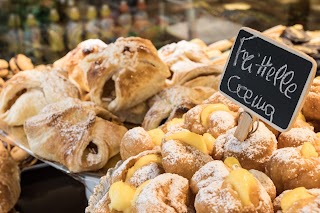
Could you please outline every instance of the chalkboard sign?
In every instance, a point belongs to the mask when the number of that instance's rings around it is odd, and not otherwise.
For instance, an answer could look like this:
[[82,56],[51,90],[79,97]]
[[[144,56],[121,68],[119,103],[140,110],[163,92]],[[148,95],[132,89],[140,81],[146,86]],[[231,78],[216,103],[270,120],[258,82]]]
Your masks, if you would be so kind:
[[316,71],[316,63],[313,59],[306,55],[277,42],[250,28],[242,28],[239,32],[232,50],[221,81],[219,89],[222,93],[245,109],[245,110],[264,121],[279,131],[284,131],[290,128],[291,125],[300,109],[306,94],[309,90],[313,78]]

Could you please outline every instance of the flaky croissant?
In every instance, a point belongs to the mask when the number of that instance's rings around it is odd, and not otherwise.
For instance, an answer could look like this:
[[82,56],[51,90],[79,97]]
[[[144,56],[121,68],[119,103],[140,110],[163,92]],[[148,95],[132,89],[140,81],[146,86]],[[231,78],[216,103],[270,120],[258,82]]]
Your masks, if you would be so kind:
[[38,115],[27,120],[24,127],[31,150],[37,155],[43,158],[61,163],[65,166],[72,172],[90,171],[97,170],[103,167],[111,157],[119,153],[120,141],[126,131],[125,127],[103,119],[106,118],[110,120],[115,118],[112,114],[90,102],[82,102],[79,100],[70,98],[58,103],[46,106]]
[[75,86],[71,83],[61,74],[59,69],[53,69],[44,71],[32,70],[20,72],[13,77],[8,81],[6,83],[0,95],[0,118],[8,124],[14,126],[24,125],[23,124],[25,120],[37,114],[42,108],[48,104],[57,102],[68,97],[78,98],[78,92]]

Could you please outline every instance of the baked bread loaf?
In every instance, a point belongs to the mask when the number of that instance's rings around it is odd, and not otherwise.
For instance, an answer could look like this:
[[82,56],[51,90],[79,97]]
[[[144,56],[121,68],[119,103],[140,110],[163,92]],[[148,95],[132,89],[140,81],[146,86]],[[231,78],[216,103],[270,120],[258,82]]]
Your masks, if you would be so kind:
[[210,88],[206,87],[198,87],[190,88],[182,86],[176,86],[162,90],[160,93],[159,93],[151,98],[149,101],[150,108],[147,113],[142,124],[142,127],[147,130],[153,129],[170,120],[174,118],[181,118],[183,114],[193,107],[200,103],[211,95],[213,94],[214,90]]
[[0,142],[0,212],[2,213],[6,213],[10,211],[14,206],[18,200],[18,199],[20,195],[20,174],[19,168],[16,162],[11,158],[9,153],[5,147],[3,145],[1,141]]
[[109,44],[107,48],[101,52],[102,60],[97,61],[93,69],[89,71],[87,78],[90,90],[90,100],[100,106],[102,106],[114,113],[128,109],[144,101],[161,90],[165,85],[165,80],[170,74],[167,66],[161,61],[153,44],[148,40],[137,37],[129,37],[127,38],[119,38],[115,43]]
[[9,125],[14,126],[19,126],[24,124],[25,120],[39,113],[42,108],[48,104],[57,102],[69,97],[74,98],[78,98],[78,92],[75,86],[71,83],[61,74],[59,69],[53,69],[50,71],[41,71],[31,70],[20,72],[7,81],[0,95],[0,118]]
[[71,172],[92,171],[100,169],[106,164],[109,159],[119,153],[120,145],[120,141],[122,137],[127,130],[122,126],[107,120],[117,119],[114,115],[90,102],[82,102],[77,99],[73,99],[69,98],[57,103],[46,106],[38,115],[27,120],[24,127],[30,148],[37,156],[49,160],[58,162],[67,167]]

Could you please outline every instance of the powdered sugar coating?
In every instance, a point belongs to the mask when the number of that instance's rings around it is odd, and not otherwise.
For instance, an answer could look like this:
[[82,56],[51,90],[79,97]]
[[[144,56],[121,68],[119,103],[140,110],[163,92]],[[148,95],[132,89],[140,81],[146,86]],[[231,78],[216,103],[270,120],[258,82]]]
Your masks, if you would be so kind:
[[159,164],[155,163],[151,163],[147,165],[142,167],[143,168],[138,169],[128,181],[128,183],[137,188],[138,187],[143,183],[148,180],[152,179],[163,173],[164,173],[164,171],[162,167]]
[[307,128],[293,128],[289,130],[289,131],[281,133],[278,139],[278,148],[291,147],[296,147],[301,145],[305,142],[309,142],[313,144],[314,144],[319,141],[315,133],[311,130]]
[[134,205],[135,212],[143,213],[156,212],[172,212],[187,213],[187,209],[188,185],[188,180],[180,176],[175,174],[167,173],[160,175],[150,181],[143,189],[139,195]]
[[207,132],[211,134],[212,136],[216,138],[222,134],[223,134],[228,130],[236,126],[236,121],[233,115],[232,116],[229,112],[223,111],[216,111],[210,115],[209,122],[209,126]]
[[256,169],[264,172],[264,165],[269,159],[273,152],[277,147],[277,142],[275,137],[273,133],[261,122],[259,122],[259,126],[256,132],[250,134],[246,140],[241,143],[234,135],[236,127],[227,131],[226,134],[219,136],[216,140],[214,145],[216,152],[214,155],[214,159],[224,159],[227,157],[236,157],[239,161],[243,168],[248,169]]

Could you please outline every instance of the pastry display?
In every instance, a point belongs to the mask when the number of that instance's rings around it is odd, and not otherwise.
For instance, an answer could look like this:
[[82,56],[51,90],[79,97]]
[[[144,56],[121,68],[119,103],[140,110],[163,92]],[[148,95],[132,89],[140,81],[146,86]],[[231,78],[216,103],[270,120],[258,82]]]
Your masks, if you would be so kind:
[[107,48],[101,54],[105,57],[100,61],[98,61],[94,69],[88,72],[88,79],[90,90],[90,99],[95,103],[115,113],[124,110],[126,110],[144,101],[161,90],[165,85],[165,79],[169,77],[170,73],[166,65],[161,61],[153,44],[148,40],[136,37],[129,37],[127,38],[119,38],[115,43],[109,44]]
[[30,148],[36,155],[45,159],[58,162],[67,167],[71,172],[92,171],[100,169],[106,164],[109,159],[119,153],[121,139],[127,129],[119,124],[110,122],[116,118],[114,115],[91,102],[82,102],[77,99],[73,99],[69,98],[57,103],[51,104],[42,109],[39,114],[27,120],[24,126]]
[[64,76],[60,74],[60,70],[56,69],[52,69],[51,71],[41,71],[31,70],[20,72],[15,75],[9,80],[6,83],[0,94],[0,118],[10,126],[22,126],[25,120],[37,114],[44,107],[48,104],[57,102],[68,97],[78,98],[78,91]]
[[287,190],[282,193],[275,199],[274,204],[274,210],[278,213],[293,212],[297,213],[310,212],[319,212],[320,204],[320,189],[318,188],[311,189],[307,189],[303,187],[299,187],[292,190]]
[[107,44],[98,39],[90,39],[82,42],[78,44],[76,48],[72,50],[68,53],[62,58],[54,62],[53,66],[56,67],[63,68],[68,74],[70,81],[77,86],[84,100],[85,96],[90,90],[87,77],[88,72],[91,68],[95,66],[95,58],[97,55],[99,53],[107,47]]
[[113,169],[109,169],[106,175],[101,178],[99,185],[97,185],[94,192],[89,201],[89,205],[86,210],[86,212],[108,212],[123,211],[128,208],[132,208],[131,204],[135,196],[135,193],[141,191],[150,180],[153,179],[164,172],[161,161],[161,155],[159,151],[154,150],[152,151],[146,151],[139,154],[140,155],[133,156],[122,162],[120,161]]
[[0,78],[6,77],[9,73],[9,65],[7,61],[3,59],[0,59]]
[[319,155],[314,146],[309,142],[305,142],[302,146],[296,147],[289,147],[276,150],[272,155],[269,160],[266,164],[266,174],[271,178],[275,185],[278,193],[280,193],[285,190],[292,189],[303,186],[308,189],[320,187],[320,160]]
[[237,125],[237,114],[229,110],[228,106],[221,104],[202,104],[194,107],[187,112],[184,117],[185,122],[184,123],[184,127],[193,132],[200,134],[209,133],[216,138]]
[[171,86],[174,85],[181,85],[200,76],[204,76],[217,75],[222,73],[222,70],[218,69],[214,66],[212,66],[209,58],[205,51],[197,44],[193,42],[183,41],[178,42],[170,44],[164,46],[158,50],[159,56],[164,63],[166,63],[172,73],[170,78],[167,80],[167,84]]
[[[211,212],[273,212],[272,200],[271,200],[270,196],[260,181],[268,180],[268,177],[261,172],[257,171],[252,173],[247,170],[242,168],[237,159],[232,157],[226,159],[224,163],[220,161],[211,161],[198,170],[193,176],[190,182],[190,186],[192,190],[196,195],[194,207],[195,205],[196,212],[202,213]],[[275,191],[272,181],[269,180],[269,184],[265,184],[267,187],[271,187],[271,192],[275,197],[275,192],[272,192],[272,188]],[[254,176],[258,174],[260,175],[260,180]]]
[[141,126],[147,130],[156,128],[167,121],[169,121],[174,118],[181,118],[183,114],[193,107],[200,103],[214,93],[214,90],[208,87],[198,87],[190,88],[182,86],[175,86],[163,90],[159,93],[152,97],[149,101],[151,107],[146,114],[143,122]]
[[1,141],[0,144],[0,212],[3,213],[9,212],[14,206],[18,200],[18,199],[20,195],[20,173],[18,165],[10,156],[9,152],[7,150],[3,145]]
[[265,171],[265,165],[273,153],[277,148],[277,141],[274,134],[260,121],[257,130],[253,133],[249,135],[247,139],[242,142],[239,141],[234,135],[236,127],[229,130],[224,134],[219,136],[215,141],[214,146],[214,159],[224,159],[228,157],[234,157],[238,159],[242,166],[246,169],[255,169],[261,171]]
[[30,70],[31,70],[35,67],[34,66],[31,60],[31,59],[22,54],[19,54],[14,57],[10,59],[9,63],[11,71],[15,74],[21,71]]

